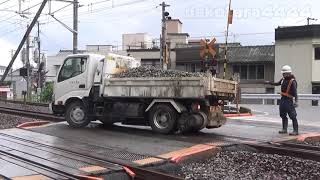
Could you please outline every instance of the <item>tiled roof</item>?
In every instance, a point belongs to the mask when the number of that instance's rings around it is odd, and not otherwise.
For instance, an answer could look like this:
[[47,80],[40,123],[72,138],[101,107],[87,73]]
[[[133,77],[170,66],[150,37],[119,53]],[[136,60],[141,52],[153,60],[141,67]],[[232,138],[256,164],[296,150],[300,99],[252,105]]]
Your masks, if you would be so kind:
[[232,47],[228,49],[228,58],[229,62],[235,63],[242,62],[240,63],[253,62],[274,62],[275,60],[275,46],[273,45],[268,45],[264,46],[248,46]]
[[[266,62],[274,62],[275,60],[275,46],[273,45],[266,45],[264,46],[233,46],[228,48],[228,62],[231,63],[235,63]],[[201,46],[196,46],[198,47],[178,48],[176,49],[177,57],[177,62],[201,62],[200,53]],[[219,52],[217,56],[217,57],[220,61],[224,59],[224,51],[221,47]],[[220,49],[217,46],[216,49]],[[218,46],[220,45],[222,44],[218,44]]]

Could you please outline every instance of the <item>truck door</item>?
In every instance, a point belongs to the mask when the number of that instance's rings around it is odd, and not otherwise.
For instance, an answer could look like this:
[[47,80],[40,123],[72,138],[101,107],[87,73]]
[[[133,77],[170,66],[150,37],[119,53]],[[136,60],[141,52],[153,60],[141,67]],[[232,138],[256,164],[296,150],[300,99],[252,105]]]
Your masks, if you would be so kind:
[[55,97],[55,101],[62,101],[64,102],[67,98],[72,96],[75,97],[81,97],[88,91],[89,87],[88,88],[86,84],[87,78],[87,57],[68,57],[64,62],[61,68],[59,73],[54,87]]

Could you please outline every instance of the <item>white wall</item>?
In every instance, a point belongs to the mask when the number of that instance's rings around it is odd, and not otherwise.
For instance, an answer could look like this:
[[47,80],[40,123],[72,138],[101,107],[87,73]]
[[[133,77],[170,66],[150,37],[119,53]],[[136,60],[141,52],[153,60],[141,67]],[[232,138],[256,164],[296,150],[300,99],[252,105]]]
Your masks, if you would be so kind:
[[47,82],[54,81],[55,79],[55,77],[50,77],[52,76],[56,76],[58,72],[58,66],[59,68],[67,56],[72,54],[71,50],[70,52],[66,52],[60,53],[60,52],[56,55],[52,56],[48,56],[46,62],[46,70],[48,71],[47,75],[48,76],[46,79]]
[[167,33],[182,33],[182,23],[180,21],[176,20],[167,20],[166,23],[167,29]]
[[[282,66],[286,65],[290,65],[293,70],[293,74],[295,75],[298,82],[298,92],[302,94],[312,94],[312,85],[311,83],[312,79],[312,75],[313,47],[311,39],[303,39],[301,40],[295,40],[277,41],[275,48],[275,81],[279,81],[282,77],[281,70]],[[275,92],[280,91],[278,87]]]
[[[282,76],[281,71],[282,66],[286,65],[290,65],[297,80],[298,84],[298,94],[312,94],[312,82],[313,78],[319,71],[314,71],[315,65],[319,65],[314,63],[314,52],[313,43],[312,39],[300,39],[298,40],[287,40],[277,41],[275,47],[275,81],[279,81]],[[306,107],[311,106],[311,101],[299,101],[300,106]],[[280,92],[280,87],[275,88],[275,92]]]
[[138,33],[134,34],[123,34],[122,38],[122,42],[123,50],[128,50],[130,45],[130,49],[142,49],[141,46],[144,46],[143,50],[144,49],[148,49],[152,47],[152,38],[146,33]]
[[[135,58],[139,60],[144,59],[160,59],[160,51],[151,51],[145,50],[147,51],[129,51],[130,56]],[[176,67],[176,55],[175,51],[171,51],[170,56],[170,65],[171,65],[170,69],[175,69]]]
[[113,46],[111,45],[86,45],[86,50],[89,52],[98,52],[96,53],[103,52],[101,53],[111,52],[113,50]]
[[[315,53],[314,49],[313,49],[312,60],[313,58],[312,65],[312,82],[320,82],[320,60],[315,60]],[[313,40],[313,48],[319,47],[320,47],[320,39],[317,39]]]
[[171,46],[170,44],[171,48],[176,48],[177,43],[178,44],[182,45],[180,44],[188,44],[188,36],[186,35],[172,35],[168,34],[168,37],[167,37],[171,44]]

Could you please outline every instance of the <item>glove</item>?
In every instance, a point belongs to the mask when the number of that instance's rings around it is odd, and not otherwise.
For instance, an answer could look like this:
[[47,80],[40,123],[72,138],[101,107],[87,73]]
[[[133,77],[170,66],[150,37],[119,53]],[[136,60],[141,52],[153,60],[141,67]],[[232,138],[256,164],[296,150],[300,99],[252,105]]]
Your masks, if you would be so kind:
[[296,109],[298,106],[298,102],[296,102],[293,104]]

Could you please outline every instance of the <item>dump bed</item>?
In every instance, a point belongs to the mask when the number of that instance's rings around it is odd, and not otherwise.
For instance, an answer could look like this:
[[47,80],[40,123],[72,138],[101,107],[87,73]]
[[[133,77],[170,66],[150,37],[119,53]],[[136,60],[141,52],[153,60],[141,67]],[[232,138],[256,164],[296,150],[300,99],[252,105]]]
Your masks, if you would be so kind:
[[187,77],[179,78],[175,77],[173,78],[169,77],[161,78],[105,78],[103,88],[103,97],[134,97],[167,98],[203,98],[206,96],[215,95],[223,97],[234,97],[236,94],[236,88],[237,82],[211,77],[213,76],[203,77]]

